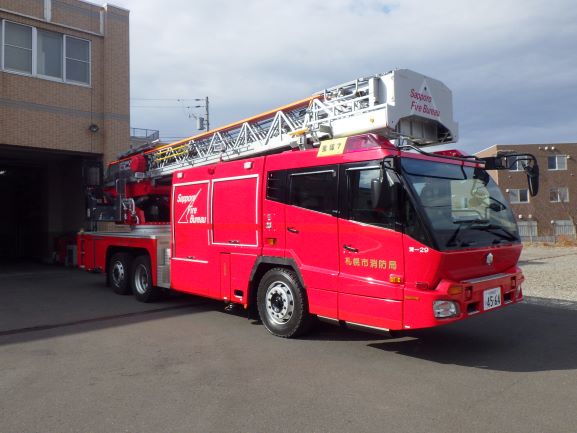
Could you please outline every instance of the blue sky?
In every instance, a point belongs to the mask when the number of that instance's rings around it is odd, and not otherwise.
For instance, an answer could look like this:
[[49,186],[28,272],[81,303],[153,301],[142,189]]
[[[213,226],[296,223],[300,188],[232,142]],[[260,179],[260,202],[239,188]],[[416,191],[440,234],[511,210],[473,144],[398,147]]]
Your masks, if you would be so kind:
[[[501,143],[577,142],[577,8],[572,1],[502,0],[469,1],[463,0],[405,0],[391,1],[369,0],[245,0],[241,2],[218,0],[112,0],[115,4],[131,10],[131,122],[134,127],[159,129],[162,137],[182,137],[196,134],[195,123],[187,114],[203,112],[184,108],[196,103],[176,99],[209,97],[211,105],[211,127],[217,127],[302,98],[324,88],[359,77],[401,68],[408,68],[441,80],[453,91],[455,118],[460,124],[459,147],[470,152]],[[169,101],[143,101],[165,98]]]

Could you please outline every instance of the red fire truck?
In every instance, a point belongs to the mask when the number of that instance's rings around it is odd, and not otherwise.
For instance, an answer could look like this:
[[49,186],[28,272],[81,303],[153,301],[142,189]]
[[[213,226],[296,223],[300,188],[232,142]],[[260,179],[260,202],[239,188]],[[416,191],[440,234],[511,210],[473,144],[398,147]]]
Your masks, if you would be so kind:
[[293,337],[307,332],[316,317],[385,330],[405,330],[439,326],[521,301],[523,276],[517,265],[522,246],[510,205],[486,170],[506,169],[519,163],[527,173],[531,194],[538,193],[538,167],[532,154],[508,154],[482,159],[451,151],[426,152],[423,147],[457,140],[457,125],[452,119],[452,93],[441,82],[408,70],[397,70],[329,88],[304,100],[176,143],[132,151],[109,166],[103,197],[94,200],[89,212],[95,220],[120,222],[129,228],[123,232],[86,232],[78,234],[79,267],[104,272],[115,293],[132,294],[141,302],[156,300],[165,290],[176,290],[240,305],[259,315],[267,330],[276,336]]

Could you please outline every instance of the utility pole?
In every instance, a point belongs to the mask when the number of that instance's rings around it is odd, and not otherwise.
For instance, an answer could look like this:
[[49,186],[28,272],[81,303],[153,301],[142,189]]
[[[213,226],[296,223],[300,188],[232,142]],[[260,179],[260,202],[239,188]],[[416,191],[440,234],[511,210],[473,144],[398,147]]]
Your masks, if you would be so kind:
[[[204,105],[198,105],[193,108],[205,108],[205,118],[201,117],[191,114],[191,116],[196,118],[197,122],[197,129],[202,130],[206,130],[207,132],[210,130],[209,113],[209,98],[208,96],[204,98],[197,98],[193,100],[198,101],[204,101]],[[206,121],[206,127],[204,126]]]
[[206,117],[206,130],[207,132],[210,131],[209,114],[209,100],[208,95],[205,99]]

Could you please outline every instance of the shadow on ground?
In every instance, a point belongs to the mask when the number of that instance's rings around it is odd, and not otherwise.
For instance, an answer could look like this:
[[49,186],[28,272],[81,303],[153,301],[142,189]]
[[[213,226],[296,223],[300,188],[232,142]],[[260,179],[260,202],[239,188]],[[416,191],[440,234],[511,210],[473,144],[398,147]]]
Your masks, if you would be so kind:
[[[577,369],[577,303],[530,299],[528,302],[475,317],[462,322],[432,329],[412,331],[401,338],[391,338],[381,334],[361,332],[322,323],[301,343],[315,341],[356,342],[384,352],[437,363],[500,371],[525,372],[561,370]],[[129,297],[116,296],[105,286],[103,276],[89,274],[76,270],[47,270],[43,268],[0,275],[0,295],[4,301],[0,304],[0,346],[133,324],[141,322],[200,313],[225,315],[222,303],[191,296],[171,296],[163,302],[152,304],[140,304]],[[247,317],[244,309],[237,309],[231,314]],[[247,327],[258,322],[246,320]],[[247,331],[246,338],[251,338]]]
[[572,370],[577,368],[577,310],[566,306],[524,303],[501,311],[497,311],[462,322],[442,327],[408,333],[405,338],[387,340],[377,343],[370,343],[369,346],[381,350],[437,363],[464,366],[498,371],[527,372],[559,370]]

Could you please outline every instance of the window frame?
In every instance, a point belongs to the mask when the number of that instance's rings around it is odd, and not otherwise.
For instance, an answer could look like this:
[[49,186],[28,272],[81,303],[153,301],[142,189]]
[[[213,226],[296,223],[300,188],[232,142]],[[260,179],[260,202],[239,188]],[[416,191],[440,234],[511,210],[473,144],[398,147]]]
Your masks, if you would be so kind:
[[[527,188],[509,188],[507,192],[508,192],[508,198],[510,203],[513,204],[526,204],[530,202],[530,196],[529,192]],[[518,200],[514,201],[511,198],[511,191],[517,191],[517,194]],[[520,195],[521,190],[522,191],[526,191],[525,192],[527,196],[527,200],[526,201],[522,201]]]
[[[32,26],[3,19],[1,25],[2,23],[2,36],[0,39],[2,43],[1,50],[2,61],[1,62],[2,67],[2,71],[19,75],[28,76],[34,76],[36,71],[35,57],[36,47],[36,28]],[[6,37],[6,24],[4,23],[8,23],[23,27],[27,27],[31,29],[31,49],[10,45],[9,46],[20,49],[30,50],[31,58],[31,72],[22,71],[5,67],[5,57]]]
[[64,53],[65,39],[65,35],[61,33],[50,30],[42,29],[35,29],[36,37],[36,54],[34,60],[35,65],[36,69],[36,77],[52,81],[61,82],[65,82],[65,62],[64,55],[62,58],[61,70],[62,74],[62,78],[55,77],[48,75],[42,74],[38,72],[38,54],[39,56],[38,47],[38,30],[46,32],[58,34],[62,37],[62,56]]
[[[6,19],[0,19],[0,72],[3,72],[17,75],[31,77],[56,82],[84,87],[92,87],[92,64],[93,60],[92,51],[92,40],[59,32],[44,28],[40,28]],[[5,22],[31,28],[32,30],[32,47],[31,51],[32,57],[32,62],[31,73],[10,69],[5,67],[5,32],[6,26]],[[54,77],[38,73],[38,30],[55,33],[62,36],[62,78]],[[71,60],[88,63],[88,82],[86,82],[66,79],[67,72],[66,63],[67,58],[66,53],[67,38],[80,40],[88,43],[88,61],[70,58]]]
[[[556,154],[554,155],[549,155],[547,156],[548,160],[548,171],[566,171],[567,169],[567,155],[565,154]],[[555,160],[555,168],[549,168],[549,162],[553,157]],[[559,164],[558,163],[559,159],[565,160],[564,161],[565,167],[563,168],[559,168]]]
[[[63,68],[64,80],[68,83],[86,86],[90,86],[92,76],[91,72],[92,62],[92,58],[91,41],[89,40],[69,35],[64,35],[63,54],[63,61],[64,65]],[[68,59],[79,62],[86,63],[88,64],[88,83],[74,80],[69,80],[67,77],[67,61]],[[84,61],[79,59],[69,58],[67,55],[67,49],[68,39],[74,39],[86,42],[88,43],[88,61]]]
[[[569,188],[567,187],[551,187],[549,190],[549,199],[550,203],[569,203],[570,201],[569,192]],[[566,200],[561,200],[560,190],[565,190],[566,192]],[[556,194],[557,200],[551,200],[551,195],[556,190]]]

